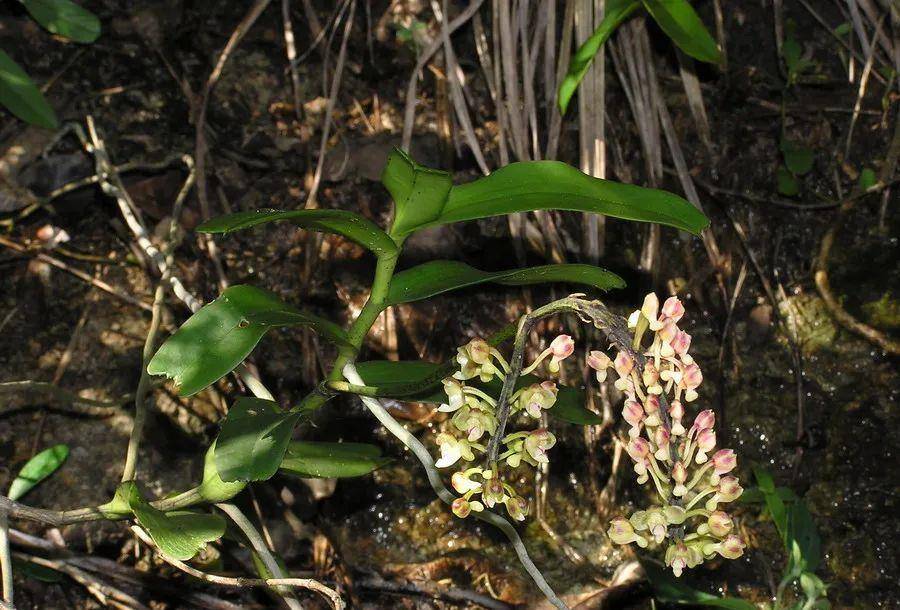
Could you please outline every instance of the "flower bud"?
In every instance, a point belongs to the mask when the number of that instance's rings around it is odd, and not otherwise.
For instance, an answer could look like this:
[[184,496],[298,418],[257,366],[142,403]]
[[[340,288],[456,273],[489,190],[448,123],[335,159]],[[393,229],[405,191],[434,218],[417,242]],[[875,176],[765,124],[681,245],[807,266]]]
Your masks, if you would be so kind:
[[702,562],[703,558],[699,551],[692,547],[684,544],[684,542],[679,541],[669,546],[665,555],[665,562],[667,566],[671,567],[675,576],[680,577],[684,569],[694,567]]
[[463,390],[463,385],[453,377],[442,380],[445,392],[448,397],[448,403],[440,405],[437,411],[446,412],[452,412],[456,411],[465,404],[465,398]]
[[551,343],[550,347],[553,357],[559,360],[562,360],[568,357],[574,352],[575,344],[571,336],[567,335],[558,335]]
[[655,429],[653,437],[654,444],[656,445],[657,449],[654,455],[658,461],[667,461],[671,458],[669,450],[670,436],[669,431],[660,426]]
[[635,400],[626,400],[623,407],[622,414],[624,419],[631,427],[629,434],[632,437],[637,437],[640,432],[640,425],[644,417],[644,411],[642,405]]
[[704,464],[707,460],[707,455],[711,450],[715,448],[716,442],[716,435],[713,429],[705,429],[698,434],[697,441],[698,452],[695,459],[697,464]]
[[707,523],[709,530],[713,535],[719,538],[723,538],[730,533],[734,526],[732,518],[726,513],[722,511],[713,511],[708,518]]
[[685,414],[685,410],[683,404],[677,400],[673,400],[669,407],[668,412],[672,420],[672,427],[671,432],[673,436],[678,436],[686,434],[682,422],[682,420]]
[[723,557],[730,559],[737,559],[742,555],[745,547],[745,544],[739,536],[735,535],[729,535],[728,537],[716,546],[715,550]]
[[718,494],[723,502],[731,502],[737,499],[743,492],[743,488],[741,487],[737,478],[732,476],[726,476],[721,478],[717,486]]
[[468,352],[472,360],[477,364],[482,365],[489,361],[491,353],[490,345],[482,339],[476,339],[478,338],[472,340],[467,344]]
[[691,343],[691,335],[683,331],[679,330],[671,342],[671,346],[673,350],[687,365],[694,361],[691,357],[690,362],[685,359],[689,358],[688,353]]
[[658,370],[652,361],[648,361],[646,364],[642,373],[642,380],[648,391],[651,395],[662,394],[663,389],[659,382],[660,375]]
[[639,437],[631,439],[626,447],[626,451],[633,460],[637,462],[643,462],[649,454],[651,449],[650,444],[646,439]]
[[643,404],[644,410],[647,415],[647,417],[644,423],[648,426],[660,426],[659,412],[660,402],[658,395],[649,394],[646,397]]
[[715,421],[715,415],[713,411],[709,409],[702,411],[695,417],[692,428],[698,431],[709,429],[714,427]]
[[614,362],[614,367],[620,378],[628,377],[634,366],[634,361],[630,355],[623,351],[619,351]]
[[513,520],[520,521],[524,521],[527,515],[528,509],[528,504],[524,497],[520,496],[510,496],[503,501],[508,513]]
[[621,517],[617,517],[610,522],[610,526],[607,532],[610,538],[614,543],[624,545],[635,541],[639,547],[644,548],[647,546],[647,541],[643,538],[635,533],[631,523],[626,519]]
[[654,331],[658,330],[662,325],[658,320],[659,302],[658,298],[654,293],[650,293],[645,296],[640,312],[648,320],[650,329]]
[[687,390],[685,394],[685,399],[687,402],[691,402],[697,398],[697,392],[694,390],[701,384],[703,379],[701,369],[695,364],[691,364],[685,367],[681,381],[680,386]]
[[676,483],[672,493],[677,497],[683,496],[687,493],[687,489],[684,484],[687,479],[687,471],[684,465],[681,461],[676,461],[672,469],[672,478]]
[[[672,341],[675,339],[679,330],[674,321],[668,320],[662,326],[658,332],[658,336],[663,343],[671,346]],[[668,355],[670,356],[674,354],[674,349],[670,353],[662,355]]]
[[685,312],[685,308],[681,302],[677,297],[673,296],[666,299],[662,307],[661,317],[672,320],[672,321],[677,323],[683,316]]
[[714,471],[718,476],[729,472],[735,468],[737,464],[737,460],[733,450],[729,449],[721,449],[713,455],[712,460],[714,467]]
[[545,428],[541,428],[533,431],[525,438],[524,445],[526,451],[537,463],[548,463],[549,459],[546,454],[547,450],[553,447],[556,442],[555,436]]
[[462,518],[466,518],[471,512],[471,507],[469,502],[463,498],[457,498],[452,502],[451,507],[452,512],[458,517]]
[[608,355],[601,351],[593,350],[587,355],[586,362],[589,367],[595,370],[595,376],[599,384],[602,383],[607,379],[607,370],[612,367],[612,362]]
[[486,480],[483,487],[482,498],[489,509],[492,508],[495,504],[502,503],[506,497],[504,486],[498,477],[493,477]]

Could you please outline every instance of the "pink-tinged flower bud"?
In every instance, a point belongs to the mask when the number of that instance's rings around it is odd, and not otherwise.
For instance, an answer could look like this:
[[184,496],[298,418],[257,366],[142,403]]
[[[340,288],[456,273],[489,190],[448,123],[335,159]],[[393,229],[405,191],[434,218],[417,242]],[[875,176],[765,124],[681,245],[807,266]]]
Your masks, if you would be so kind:
[[483,487],[482,498],[489,509],[491,508],[496,504],[501,503],[505,500],[506,496],[505,490],[502,483],[498,477],[494,476],[494,477],[487,479]]
[[659,413],[660,401],[658,395],[647,395],[643,403],[644,410],[648,417],[645,423],[650,426],[656,426],[660,424],[658,413]]
[[662,393],[662,389],[658,382],[660,377],[659,371],[651,360],[646,363],[646,364],[642,373],[642,380],[649,393],[654,394],[658,394]]
[[641,311],[642,316],[648,320],[650,329],[656,331],[662,326],[658,320],[659,302],[658,298],[654,293],[650,293],[645,296],[640,312]]
[[735,535],[729,535],[726,539],[716,546],[715,550],[723,557],[730,559],[737,559],[742,555],[745,547],[745,544],[739,536]]
[[649,530],[654,540],[657,544],[661,543],[665,538],[668,532],[668,522],[664,510],[657,508],[646,511],[646,521],[645,528]]
[[672,421],[671,432],[673,436],[680,436],[685,434],[685,429],[682,423],[682,420],[685,414],[685,410],[683,405],[679,400],[674,400],[670,405],[668,411]]
[[649,454],[651,450],[650,443],[645,439],[641,437],[637,437],[631,439],[626,447],[626,451],[631,458],[636,462],[643,462]]
[[610,526],[607,532],[610,538],[614,543],[624,545],[635,541],[639,547],[644,548],[647,546],[647,541],[643,538],[635,533],[631,523],[626,519],[621,517],[617,517],[610,522]]
[[715,421],[715,415],[713,411],[709,409],[702,411],[695,417],[692,428],[698,431],[701,431],[713,428]]
[[686,366],[683,372],[683,376],[681,382],[686,389],[692,389],[697,387],[702,383],[703,379],[702,373],[698,365],[694,364]]
[[723,502],[731,502],[737,499],[743,493],[743,488],[741,487],[737,478],[732,476],[725,476],[720,479],[717,487],[718,491],[717,494]]
[[672,320],[677,323],[683,316],[685,312],[685,308],[681,302],[677,297],[674,296],[667,298],[662,307],[661,317]]
[[603,383],[607,377],[607,369],[612,366],[612,362],[608,355],[601,351],[591,350],[586,359],[587,365],[595,371],[595,375],[598,383]]
[[735,468],[737,464],[737,459],[733,450],[729,449],[721,449],[712,456],[714,471],[718,476],[729,472]]
[[696,463],[701,464],[705,463],[707,460],[708,453],[714,449],[716,444],[716,435],[713,429],[707,429],[702,431],[701,431],[697,438],[697,443],[698,451],[696,457]]
[[713,535],[719,538],[723,538],[731,532],[734,526],[734,523],[730,515],[722,511],[713,511],[708,518],[707,523],[709,530]]
[[463,498],[457,498],[452,502],[451,507],[452,512],[458,517],[462,518],[466,518],[471,512],[471,507],[469,502]]
[[654,454],[657,460],[663,461],[667,461],[671,458],[669,450],[670,436],[670,432],[662,427],[657,427],[654,432],[654,436],[653,437],[657,450]]
[[631,426],[630,435],[635,438],[640,433],[640,425],[644,416],[644,411],[642,405],[635,400],[630,399],[625,401],[622,412],[623,417],[627,423]]
[[[664,344],[670,344],[674,340],[679,330],[675,322],[668,319],[658,332],[658,335]],[[673,350],[669,355],[674,354]]]
[[683,331],[679,330],[671,341],[671,345],[674,352],[683,358],[686,356],[691,344],[691,335]]
[[555,436],[545,428],[540,428],[529,433],[524,442],[524,447],[527,453],[538,463],[548,463],[549,459],[547,455],[547,450],[553,447],[556,442]]
[[574,352],[575,344],[571,336],[567,335],[558,335],[551,343],[550,347],[553,357],[558,360],[562,360],[570,356]]
[[520,521],[524,521],[528,511],[528,504],[524,497],[520,496],[513,497],[508,497],[503,501],[508,513],[513,520]]
[[490,358],[490,345],[482,339],[477,339],[477,338],[470,341],[467,346],[471,359],[476,363],[480,365],[486,363]]
[[619,351],[614,362],[614,367],[617,373],[621,377],[627,377],[633,369],[634,365],[634,361],[630,355],[623,351]]
[[665,555],[665,564],[670,567],[676,577],[680,577],[685,568],[692,568],[701,563],[703,558],[699,551],[692,547],[687,546],[683,542],[679,541],[669,546]]
[[672,493],[677,497],[683,496],[687,493],[687,489],[684,484],[687,479],[687,471],[684,465],[681,461],[677,461],[672,468],[672,477],[676,484]]

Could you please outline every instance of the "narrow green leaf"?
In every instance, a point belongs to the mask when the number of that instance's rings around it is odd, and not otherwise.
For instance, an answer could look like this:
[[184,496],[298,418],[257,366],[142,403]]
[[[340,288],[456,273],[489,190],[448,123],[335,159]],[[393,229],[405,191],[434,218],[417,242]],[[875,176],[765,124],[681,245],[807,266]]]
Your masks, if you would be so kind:
[[101,30],[101,25],[99,20],[95,15],[69,0],[22,0],[25,7],[34,19],[50,32],[76,42],[85,43],[92,43],[99,37]]
[[230,499],[237,495],[246,487],[247,483],[243,481],[226,482],[220,477],[215,461],[216,442],[215,439],[205,454],[204,460],[203,477],[198,491],[202,498],[208,502],[213,503],[222,502]]
[[723,608],[730,610],[758,610],[755,605],[745,600],[729,597],[721,597],[694,589],[690,587],[656,564],[649,561],[641,561],[642,565],[653,590],[655,599],[661,602],[668,603]]
[[513,163],[470,183],[454,186],[440,217],[415,229],[431,226],[527,211],[551,209],[576,211],[603,214],[621,219],[660,223],[699,234],[709,223],[708,219],[696,208],[681,197],[661,190],[651,189],[591,177],[564,163],[555,161],[534,161]]
[[801,143],[787,139],[781,139],[780,148],[783,154],[786,166],[789,171],[797,176],[802,176],[812,170],[814,159],[814,155],[813,151]]
[[163,512],[150,505],[141,495],[134,481],[128,481],[121,484],[116,494],[126,500],[138,522],[148,533],[163,553],[178,560],[187,561],[194,557],[208,542],[218,539],[225,533],[225,520],[216,515],[186,511]]
[[373,251],[376,255],[393,254],[397,252],[397,247],[393,240],[377,225],[359,214],[341,210],[288,210],[261,209],[253,211],[232,213],[209,220],[197,227],[197,231],[207,233],[228,233],[270,222],[288,220],[307,230],[336,234],[346,237]]
[[449,173],[428,168],[418,164],[403,150],[394,148],[389,156],[381,177],[382,182],[391,194],[395,204],[395,214],[390,233],[395,236],[403,236],[421,226],[432,222],[438,218],[445,204],[452,185],[452,178]]
[[7,55],[4,51],[0,50],[0,104],[20,119],[28,123],[49,129],[58,129],[58,121],[54,111],[47,102],[43,95],[20,66]]
[[788,196],[795,196],[799,193],[800,187],[800,183],[796,176],[783,166],[780,165],[776,171],[776,179],[778,192],[783,195]]
[[[382,391],[384,396],[394,396],[399,400],[439,404],[446,401],[447,397],[440,385],[442,365],[423,361],[369,361],[357,363],[357,370],[367,385],[377,387]],[[603,421],[601,417],[585,408],[585,396],[583,390],[559,384],[556,404],[546,412],[553,418],[579,425],[600,425]],[[467,382],[495,396],[499,396],[502,386],[502,380],[498,377],[487,383],[472,379]],[[525,375],[517,380],[515,389],[536,383],[541,383],[542,379],[533,375]],[[410,394],[409,389],[414,384],[421,384],[421,391]]]
[[305,478],[346,478],[362,476],[376,470],[391,460],[382,456],[379,448],[369,444],[299,441],[290,443],[279,470]]
[[66,578],[62,573],[51,568],[15,557],[12,560],[13,569],[26,577],[47,583],[55,583],[60,582]]
[[240,285],[227,288],[220,297],[191,316],[160,348],[149,363],[148,372],[153,375],[164,375],[175,380],[181,395],[188,396],[197,393],[230,372],[248,356],[265,333],[275,326],[306,325],[334,343],[346,344],[346,334],[336,324],[314,315],[306,313],[284,303],[272,293],[252,286]]
[[398,273],[392,279],[386,305],[392,305],[425,299],[442,293],[488,282],[509,286],[513,286],[560,282],[581,284],[604,290],[624,287],[625,283],[619,276],[599,267],[583,264],[569,264],[547,265],[529,268],[492,272],[481,271],[461,262],[455,261],[431,261]]
[[719,63],[721,59],[717,44],[687,0],[642,0],[645,7],[664,32],[682,51],[698,60],[710,63]]
[[282,411],[275,402],[256,398],[242,397],[235,402],[223,423],[214,450],[214,461],[220,477],[224,482],[265,480],[274,475],[282,461],[294,428],[302,413]]
[[624,22],[640,5],[639,0],[609,0],[606,4],[603,20],[595,31],[575,53],[572,58],[566,75],[559,88],[557,102],[562,114],[566,113],[567,108],[577,88],[587,72],[594,58],[602,46],[620,24]]
[[68,446],[64,444],[59,444],[44,450],[32,457],[22,468],[10,486],[7,496],[12,500],[18,500],[34,487],[57,470],[67,459],[69,452]]
[[765,498],[766,505],[773,520],[786,549],[789,549],[788,540],[788,518],[786,506],[780,495],[777,491],[771,475],[767,471],[760,467],[754,466],[753,471],[757,480],[758,486]]

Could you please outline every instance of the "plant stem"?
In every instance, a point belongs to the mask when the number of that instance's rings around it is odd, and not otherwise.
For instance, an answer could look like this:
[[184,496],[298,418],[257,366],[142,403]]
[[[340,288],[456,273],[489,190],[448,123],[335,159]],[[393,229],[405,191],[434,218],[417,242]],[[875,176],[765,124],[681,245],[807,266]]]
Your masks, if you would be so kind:
[[[429,483],[440,499],[449,505],[455,500],[455,495],[446,488],[430,454],[426,447],[401,424],[390,415],[376,398],[361,396],[362,402],[383,425],[415,455],[425,469]],[[548,600],[558,609],[567,610],[567,606],[555,593],[531,559],[516,529],[505,519],[495,513],[486,510],[471,513],[477,518],[498,527],[509,539],[519,559],[526,571]],[[364,383],[353,363],[348,363],[342,370],[343,375],[350,383],[360,385]]]
[[13,607],[13,571],[10,550],[8,532],[9,526],[7,513],[0,509],[0,574],[2,574],[2,599],[9,607]]

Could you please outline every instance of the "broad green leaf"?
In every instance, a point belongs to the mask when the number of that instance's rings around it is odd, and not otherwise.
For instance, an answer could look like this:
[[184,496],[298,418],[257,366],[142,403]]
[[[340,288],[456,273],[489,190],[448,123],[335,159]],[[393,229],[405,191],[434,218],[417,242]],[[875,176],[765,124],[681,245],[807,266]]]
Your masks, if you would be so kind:
[[603,290],[625,287],[625,283],[619,276],[602,268],[585,264],[569,264],[547,265],[529,268],[494,272],[481,271],[461,262],[455,261],[431,261],[398,273],[392,279],[386,305],[392,305],[420,300],[453,290],[488,282],[511,286],[558,282],[582,284]]
[[440,216],[452,186],[452,178],[449,173],[424,167],[415,162],[405,151],[394,148],[389,156],[381,177],[382,182],[391,194],[395,204],[395,214],[390,233],[395,236],[403,236],[421,226],[432,222]]
[[165,375],[175,381],[181,395],[188,396],[197,393],[230,372],[248,356],[265,333],[274,326],[307,325],[332,342],[346,343],[346,336],[343,330],[335,324],[317,316],[303,312],[282,302],[278,297],[267,291],[247,285],[231,286],[217,299],[194,314],[161,346],[148,365],[148,372],[153,375]]
[[682,51],[698,60],[710,63],[719,63],[721,59],[717,44],[687,0],[642,0],[644,6],[664,32]]
[[557,401],[547,412],[551,417],[577,425],[601,425],[603,422],[603,418],[585,407],[585,396],[583,391],[575,388],[560,385]]
[[819,566],[821,559],[821,541],[811,515],[805,502],[800,498],[795,496],[795,501],[789,504],[787,509],[789,562],[788,571],[797,574],[806,571],[812,572]]
[[606,4],[603,20],[595,31],[579,48],[572,57],[567,73],[559,88],[557,102],[562,114],[564,114],[577,88],[587,72],[593,60],[602,46],[620,24],[624,22],[640,5],[639,0],[609,0]]
[[99,19],[92,13],[86,10],[69,0],[22,0],[25,7],[34,19],[50,32],[76,42],[89,43],[93,42],[100,36],[101,28]]
[[12,500],[18,500],[34,487],[57,470],[67,459],[69,452],[68,445],[60,444],[44,450],[32,457],[23,467],[10,486],[7,496]]
[[813,151],[801,143],[787,139],[782,139],[780,146],[785,161],[785,165],[789,171],[797,176],[801,176],[806,174],[812,169],[814,158]]
[[661,223],[698,234],[709,224],[708,219],[689,202],[671,193],[591,177],[564,163],[555,161],[534,161],[509,164],[487,176],[466,184],[453,186],[440,218],[416,228],[529,211],[550,209],[589,212],[630,220]]
[[141,495],[134,481],[127,481],[118,486],[117,495],[126,500],[138,522],[147,532],[163,553],[178,560],[186,561],[192,558],[209,542],[220,538],[225,532],[225,520],[216,515],[186,511],[163,512],[153,507]]
[[282,471],[305,478],[347,478],[365,475],[388,463],[389,459],[382,456],[379,448],[370,444],[298,441],[290,443],[280,467]]
[[28,123],[49,129],[58,129],[58,121],[54,111],[47,102],[43,95],[20,66],[7,55],[4,51],[0,50],[0,104],[20,119]]
[[730,610],[758,610],[755,605],[745,600],[729,597],[721,597],[691,588],[679,579],[656,564],[649,561],[641,561],[642,565],[652,588],[656,600],[667,603],[723,608]]
[[256,398],[242,397],[235,402],[223,423],[214,450],[214,463],[222,480],[226,482],[266,480],[275,474],[282,460],[294,428],[302,413],[282,411],[275,402]]
[[799,181],[796,176],[783,166],[779,165],[776,171],[777,188],[779,193],[788,196],[794,196],[798,194],[800,189]]
[[205,233],[228,233],[270,222],[288,220],[307,230],[341,235],[350,239],[369,249],[378,255],[393,254],[397,253],[397,247],[393,240],[376,224],[362,216],[348,211],[338,210],[288,210],[260,209],[253,211],[233,213],[208,220],[197,227],[197,231]]
[[788,541],[788,523],[787,510],[784,502],[775,487],[774,482],[770,474],[765,470],[755,465],[753,469],[760,491],[764,494],[766,505],[778,531],[786,548],[789,548]]
[[246,487],[247,483],[242,481],[225,482],[220,476],[215,461],[216,441],[213,441],[204,458],[203,478],[199,487],[199,492],[202,498],[208,502],[214,503],[221,502],[231,499],[239,493]]

